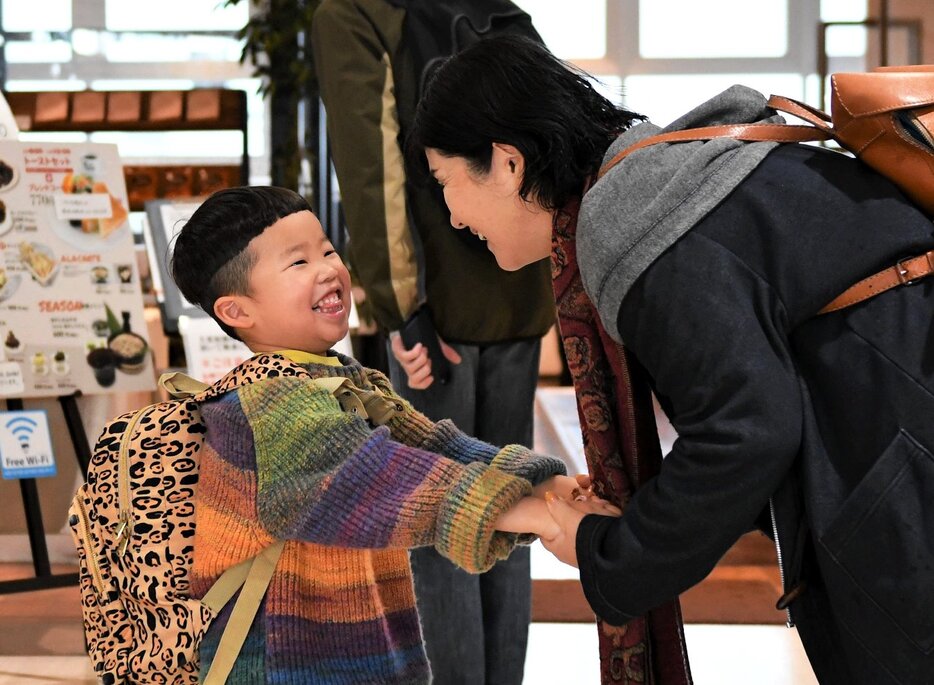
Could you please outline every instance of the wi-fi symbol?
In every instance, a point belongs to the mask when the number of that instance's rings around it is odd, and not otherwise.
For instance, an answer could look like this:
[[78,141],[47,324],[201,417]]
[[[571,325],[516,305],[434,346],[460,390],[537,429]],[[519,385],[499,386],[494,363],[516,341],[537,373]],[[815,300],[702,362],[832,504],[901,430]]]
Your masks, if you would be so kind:
[[16,417],[6,423],[6,427],[19,442],[24,450],[28,449],[30,437],[34,432],[37,425],[36,421],[27,417]]

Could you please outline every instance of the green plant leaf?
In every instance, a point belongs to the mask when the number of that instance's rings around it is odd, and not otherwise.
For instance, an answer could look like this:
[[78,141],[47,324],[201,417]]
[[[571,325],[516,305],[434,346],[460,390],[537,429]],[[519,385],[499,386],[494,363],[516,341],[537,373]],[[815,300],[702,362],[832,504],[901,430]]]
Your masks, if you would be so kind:
[[111,335],[116,335],[122,331],[122,325],[107,304],[105,302],[106,319]]

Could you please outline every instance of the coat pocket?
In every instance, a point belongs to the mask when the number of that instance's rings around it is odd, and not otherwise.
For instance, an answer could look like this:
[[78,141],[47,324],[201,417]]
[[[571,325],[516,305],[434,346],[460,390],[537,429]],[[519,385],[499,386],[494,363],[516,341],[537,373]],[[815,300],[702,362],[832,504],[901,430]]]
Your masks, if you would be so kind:
[[[902,429],[846,500],[837,516],[819,541],[848,582],[849,587],[831,588],[831,593],[847,605],[842,612],[858,623],[871,622],[870,615],[884,615],[917,648],[929,655],[934,647],[934,496],[934,456]],[[871,632],[890,630],[884,625],[875,625]]]

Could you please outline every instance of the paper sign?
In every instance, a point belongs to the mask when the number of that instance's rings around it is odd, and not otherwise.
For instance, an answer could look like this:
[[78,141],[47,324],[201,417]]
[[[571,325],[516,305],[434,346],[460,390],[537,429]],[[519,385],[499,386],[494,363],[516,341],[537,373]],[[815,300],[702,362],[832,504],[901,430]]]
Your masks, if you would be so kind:
[[195,318],[182,315],[179,319],[179,330],[182,335],[188,375],[209,384],[218,380],[240,363],[252,356],[252,352],[243,343],[228,336],[213,319],[206,317]]
[[27,411],[0,411],[0,462],[4,479],[17,479],[47,477],[56,475],[56,467],[47,415],[44,410],[31,410]]
[[21,396],[25,389],[23,378],[23,372],[20,364],[13,362],[4,362],[0,364],[0,395],[16,397]]
[[105,193],[61,194],[52,195],[55,206],[56,218],[61,221],[77,219],[90,219],[111,218],[113,214],[110,195]]

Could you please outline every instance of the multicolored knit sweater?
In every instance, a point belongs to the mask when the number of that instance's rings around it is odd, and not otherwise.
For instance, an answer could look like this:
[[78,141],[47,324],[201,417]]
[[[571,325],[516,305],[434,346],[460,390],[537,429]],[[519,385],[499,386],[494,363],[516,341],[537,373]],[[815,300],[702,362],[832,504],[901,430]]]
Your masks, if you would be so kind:
[[[447,420],[434,424],[394,393],[384,375],[341,355],[341,366],[302,362],[313,378],[343,376],[363,390],[378,389],[391,404],[391,418],[380,428],[350,412],[345,412],[332,393],[302,377],[275,377],[245,385],[203,405],[202,413],[207,429],[196,499],[197,520],[191,594],[200,598],[225,569],[260,552],[277,538],[287,541],[263,603],[229,679],[231,683],[303,684],[427,683],[431,679],[418,622],[407,549],[430,545],[467,571],[481,572],[509,554],[518,536],[493,531],[494,520],[543,479],[566,472],[562,462],[514,445],[500,449],[466,436]],[[207,673],[233,605],[232,600],[211,626],[201,645],[202,677]]]

